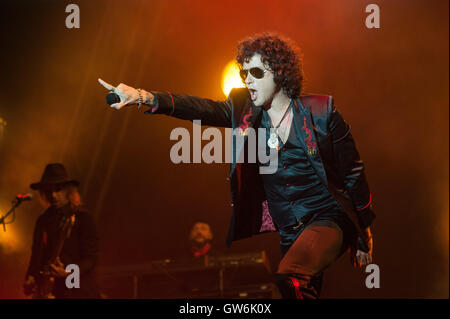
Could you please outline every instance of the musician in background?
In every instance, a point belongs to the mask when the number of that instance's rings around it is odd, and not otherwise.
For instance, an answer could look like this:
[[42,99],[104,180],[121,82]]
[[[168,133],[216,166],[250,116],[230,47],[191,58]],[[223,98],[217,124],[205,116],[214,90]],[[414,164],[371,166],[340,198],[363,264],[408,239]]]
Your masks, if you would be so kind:
[[[40,182],[31,184],[30,187],[34,190],[39,190],[41,203],[46,209],[43,214],[38,217],[35,227],[30,262],[24,284],[24,291],[26,295],[31,295],[35,298],[98,298],[99,294],[96,283],[95,272],[99,250],[97,233],[93,217],[85,210],[81,208],[81,199],[78,191],[79,181],[69,179],[65,167],[59,163],[54,163],[46,166]],[[79,266],[80,274],[79,282],[81,288],[67,288],[65,278],[69,275],[64,268],[69,264],[75,264]],[[68,220],[70,225],[70,230],[61,230]],[[58,255],[58,246],[62,247]]]
[[203,256],[217,256],[221,254],[212,247],[213,234],[210,226],[207,222],[198,220],[200,221],[195,221],[190,229],[189,236],[189,240],[191,248],[190,252],[192,257],[199,258]]

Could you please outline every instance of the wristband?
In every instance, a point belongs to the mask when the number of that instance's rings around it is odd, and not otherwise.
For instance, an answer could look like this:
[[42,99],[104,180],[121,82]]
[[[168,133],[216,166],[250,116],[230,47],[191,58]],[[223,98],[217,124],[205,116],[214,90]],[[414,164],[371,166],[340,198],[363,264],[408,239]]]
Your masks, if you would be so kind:
[[142,100],[141,89],[139,88],[137,89],[138,95],[138,109],[140,108],[142,104]]

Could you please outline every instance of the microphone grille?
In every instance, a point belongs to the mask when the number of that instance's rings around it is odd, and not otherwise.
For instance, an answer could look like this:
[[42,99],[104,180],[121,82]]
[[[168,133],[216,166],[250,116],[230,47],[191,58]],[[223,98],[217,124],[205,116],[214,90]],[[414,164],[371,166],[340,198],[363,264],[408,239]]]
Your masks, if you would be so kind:
[[110,92],[111,93],[107,94],[106,99],[106,103],[110,105],[115,104],[113,103],[118,103],[120,102],[120,98],[116,93]]

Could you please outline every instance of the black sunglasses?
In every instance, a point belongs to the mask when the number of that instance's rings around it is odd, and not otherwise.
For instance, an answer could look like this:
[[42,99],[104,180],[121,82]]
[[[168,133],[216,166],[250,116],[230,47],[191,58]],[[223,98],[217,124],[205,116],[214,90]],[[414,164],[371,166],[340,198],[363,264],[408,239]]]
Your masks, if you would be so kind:
[[263,78],[265,73],[268,71],[257,67],[253,67],[248,70],[241,69],[240,72],[240,76],[243,81],[245,81],[248,75],[248,72],[251,72],[250,73],[254,78],[259,79]]

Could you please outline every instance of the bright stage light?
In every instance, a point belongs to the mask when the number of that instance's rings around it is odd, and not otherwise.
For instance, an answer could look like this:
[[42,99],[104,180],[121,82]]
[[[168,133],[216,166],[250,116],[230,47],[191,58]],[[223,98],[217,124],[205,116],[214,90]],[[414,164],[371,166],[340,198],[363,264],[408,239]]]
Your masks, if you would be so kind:
[[[4,232],[3,225],[0,225],[0,243],[1,249],[3,253],[8,254],[13,253],[19,250],[23,249],[22,244],[22,242],[19,237],[16,231],[16,230],[12,224],[7,224],[6,227],[6,232]],[[0,210],[0,217],[4,216],[5,211],[4,210]],[[9,218],[7,218],[7,221],[11,219],[9,215]]]
[[229,92],[234,88],[245,87],[245,86],[240,77],[239,72],[239,68],[235,61],[232,61],[228,63],[224,69],[223,73],[222,88],[224,94],[228,97]]

